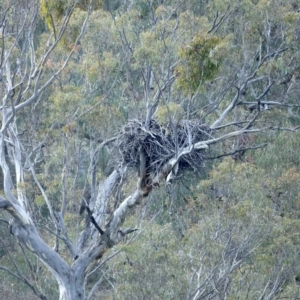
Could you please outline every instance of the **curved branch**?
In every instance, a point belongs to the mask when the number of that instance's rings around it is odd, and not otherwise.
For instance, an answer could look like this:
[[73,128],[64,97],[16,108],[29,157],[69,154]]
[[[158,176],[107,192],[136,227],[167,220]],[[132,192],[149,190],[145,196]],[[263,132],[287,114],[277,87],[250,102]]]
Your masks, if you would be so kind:
[[207,157],[206,159],[211,159],[209,160],[217,159],[228,156],[234,156],[235,154],[249,150],[254,150],[262,148],[267,146],[269,144],[265,143],[257,146],[247,147],[241,149],[237,149],[231,152],[215,156],[211,157]]
[[8,273],[14,277],[15,277],[25,283],[26,285],[30,287],[30,288],[37,297],[43,300],[47,300],[47,298],[44,294],[39,291],[28,281],[26,277],[20,274],[17,274],[13,272],[13,271],[8,268],[1,266],[0,265],[0,270],[6,271]]
[[33,223],[30,217],[24,209],[24,208],[17,204],[13,203],[10,202],[1,196],[0,197],[0,208],[7,210],[11,215],[23,225],[33,224]]
[[[0,236],[0,240],[6,250],[7,253],[16,271],[16,273],[9,269],[5,267],[0,266],[0,270],[1,269],[7,272],[13,276],[19,279],[29,286],[36,296],[37,296],[41,299],[45,300],[47,299],[45,295],[36,289],[35,286],[30,283],[24,275],[22,275],[19,269],[15,260],[10,253],[10,252],[6,245],[1,237]],[[25,255],[27,262],[32,272],[32,268],[27,256],[26,255],[22,247],[21,248],[22,250],[24,255]]]
[[[276,106],[293,107],[300,107],[300,105],[298,104],[293,104],[283,103],[275,101],[260,101],[261,106],[262,105],[266,105],[265,104],[269,106]],[[257,105],[257,102],[250,102],[246,101],[242,101],[237,104],[238,105],[249,105],[249,106],[253,105]]]
[[5,220],[7,219],[0,218],[0,222],[2,222],[8,225],[9,225],[9,221]]
[[13,206],[12,205],[8,200],[7,200],[1,196],[0,197],[0,208],[7,209]]

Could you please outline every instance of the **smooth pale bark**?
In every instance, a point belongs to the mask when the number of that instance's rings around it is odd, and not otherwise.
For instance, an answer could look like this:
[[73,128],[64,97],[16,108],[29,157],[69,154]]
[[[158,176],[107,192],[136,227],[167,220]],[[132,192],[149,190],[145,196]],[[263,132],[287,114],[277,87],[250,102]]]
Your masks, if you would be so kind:
[[[115,170],[107,179],[100,183],[97,197],[89,205],[97,224],[101,226],[103,233],[100,234],[92,224],[88,223],[75,247],[70,240],[65,240],[69,249],[78,248],[69,252],[77,254],[75,258],[70,254],[70,265],[41,238],[29,213],[27,200],[25,195],[22,191],[22,184],[24,180],[24,152],[18,134],[18,130],[13,123],[16,114],[30,105],[37,103],[45,90],[56,80],[67,65],[86,28],[88,16],[85,20],[73,48],[59,68],[53,71],[49,77],[42,80],[43,66],[59,42],[68,24],[71,11],[68,12],[55,39],[38,64],[34,58],[25,70],[23,76],[16,77],[18,81],[15,87],[20,87],[23,94],[28,96],[15,104],[10,97],[14,84],[12,80],[13,73],[9,64],[9,52],[4,52],[5,60],[1,72],[6,87],[2,102],[2,126],[0,130],[0,166],[3,173],[5,198],[0,197],[0,208],[9,212],[12,217],[10,224],[10,232],[45,264],[57,280],[61,300],[77,300],[85,299],[85,281],[86,271],[96,258],[100,258],[105,251],[119,242],[121,228],[129,212],[137,205],[144,201],[151,191],[163,182],[172,180],[172,172],[176,173],[176,169],[181,158],[196,150],[205,150],[211,145],[232,137],[236,137],[245,133],[253,133],[261,131],[261,129],[250,129],[251,122],[243,128],[237,131],[233,131],[220,137],[210,139],[192,144],[192,138],[186,143],[187,147],[180,149],[177,143],[175,154],[154,174],[146,174],[146,167],[145,156],[140,148],[140,168],[136,189],[114,210],[108,223],[106,224],[108,200],[126,170]],[[161,85],[151,67],[147,68],[145,84],[146,113],[145,122],[146,131],[149,131],[151,120],[163,96],[163,92],[167,91],[175,81],[174,66],[170,66]],[[256,78],[256,73],[263,62],[273,56],[274,52],[269,52],[259,63],[257,68],[239,84],[236,95],[209,128],[213,131],[220,127],[237,105],[241,104],[240,95],[247,87],[257,81],[263,82],[264,77]],[[47,205],[52,222],[58,234],[64,231],[63,214],[57,215],[38,181],[34,171],[34,166],[29,162],[30,154],[27,159],[35,182],[39,188]],[[33,20],[25,32],[25,27],[19,32],[20,36],[34,37],[35,27]],[[13,184],[12,176],[6,152],[9,148],[10,163],[15,166],[16,184]],[[262,94],[255,100],[259,100],[267,94],[273,83],[272,81]],[[157,90],[151,100],[152,81],[156,82]],[[219,27],[220,23],[214,22],[211,32]],[[34,86],[30,93],[21,88]],[[117,139],[113,138],[103,142],[103,146]],[[37,6],[30,19],[34,20],[38,8]],[[28,61],[27,57],[21,55],[20,60]],[[216,110],[221,102],[217,101],[214,105]],[[279,47],[277,54],[285,50]],[[228,16],[230,12],[229,8],[224,16]],[[33,47],[29,52],[34,52]]]
[[29,215],[25,212],[21,206],[12,205],[9,201],[2,197],[0,197],[0,208],[5,209],[14,217],[10,223],[10,232],[17,238],[18,242],[24,245],[42,261],[56,279],[59,286],[60,300],[78,300],[85,299],[85,289],[84,285],[85,275],[85,271],[87,267],[103,249],[107,247],[107,240],[104,236],[101,240],[100,243],[95,245],[86,251],[70,266],[63,260],[59,254],[55,252],[52,248],[41,239]]
[[[18,201],[11,192],[12,185],[8,183],[5,189],[6,194],[10,195],[11,199],[0,198],[0,208],[7,210],[13,218],[10,227],[11,233],[43,262],[51,272],[58,282],[60,295],[60,300],[77,300],[85,299],[85,281],[86,271],[90,264],[96,259],[101,257],[105,251],[119,242],[121,228],[129,211],[146,199],[153,188],[158,187],[160,183],[171,178],[170,174],[183,156],[188,155],[191,151],[207,149],[209,145],[219,142],[225,139],[243,134],[247,132],[258,132],[258,129],[248,129],[250,123],[240,130],[232,132],[218,138],[203,141],[182,149],[177,155],[167,161],[160,169],[155,176],[149,176],[146,171],[146,156],[140,148],[140,167],[136,190],[129,196],[115,209],[109,222],[103,228],[103,233],[99,234],[93,227],[94,236],[88,244],[78,250],[78,255],[70,266],[64,261],[60,255],[41,239],[29,214],[23,205],[19,205]],[[114,171],[99,187],[99,193],[94,206],[94,216],[100,222],[104,222],[103,214],[106,210],[107,201],[115,186],[125,171],[125,169],[121,172]],[[4,176],[4,180],[11,183],[10,174],[4,155],[4,139],[0,152],[0,164],[2,168]],[[85,233],[91,233],[87,227]]]
[[[47,76],[42,78],[44,66],[52,52],[57,46],[64,34],[73,11],[73,7],[69,6],[56,33],[55,38],[49,37],[47,48],[43,55],[39,55],[39,60],[36,59],[36,50],[33,46],[34,42],[39,9],[38,1],[29,1],[26,5],[20,1],[11,1],[6,4],[0,18],[1,28],[1,46],[3,46],[0,65],[2,100],[0,138],[0,165],[3,175],[4,197],[0,197],[0,209],[6,210],[12,217],[9,223],[10,233],[15,236],[19,243],[25,246],[45,264],[58,282],[61,300],[80,300],[85,298],[84,291],[84,273],[81,268],[73,268],[41,238],[31,216],[26,195],[22,188],[24,181],[24,158],[27,154],[22,147],[22,141],[19,137],[17,127],[15,123],[15,117],[18,112],[40,100],[42,94],[58,77],[65,68],[70,60],[86,29],[89,16],[91,12],[90,7],[82,24],[80,32],[77,37],[72,48],[57,69]],[[51,220],[57,232],[61,230],[61,225],[46,196],[42,193],[49,209]],[[11,26],[6,23],[7,14],[20,18],[20,26]],[[12,58],[12,49],[19,49],[20,44],[24,47],[17,58]],[[9,46],[5,40],[13,35],[13,44]],[[19,97],[14,98],[11,94],[18,88]],[[11,66],[9,62],[18,60],[17,68]],[[30,164],[31,170],[34,168]],[[27,159],[30,165],[29,157]]]
[[60,299],[82,299],[84,290],[83,283],[81,287],[77,284],[76,276],[74,276],[72,271],[64,260],[47,244],[41,239],[30,217],[27,213],[21,206],[12,204],[4,198],[0,196],[0,208],[6,209],[11,214],[13,218],[10,222],[10,232],[17,238],[18,242],[23,244],[43,262],[51,272],[58,282],[60,291]]

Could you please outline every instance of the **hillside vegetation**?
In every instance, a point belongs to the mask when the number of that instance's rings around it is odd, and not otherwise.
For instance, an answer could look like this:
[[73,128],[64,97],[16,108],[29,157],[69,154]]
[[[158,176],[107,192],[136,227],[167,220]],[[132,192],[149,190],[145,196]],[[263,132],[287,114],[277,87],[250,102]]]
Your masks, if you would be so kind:
[[141,300],[200,299],[300,299],[300,132],[300,51],[300,0],[146,0],[126,1],[0,0],[0,93],[1,97],[0,164],[0,289],[3,299],[58,299],[62,300],[99,299]]

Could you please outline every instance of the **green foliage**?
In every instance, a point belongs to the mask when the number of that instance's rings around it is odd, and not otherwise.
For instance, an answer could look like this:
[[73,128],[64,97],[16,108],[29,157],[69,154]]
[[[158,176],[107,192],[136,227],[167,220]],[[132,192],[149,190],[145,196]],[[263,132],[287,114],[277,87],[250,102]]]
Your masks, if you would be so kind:
[[[56,25],[56,22],[63,17],[67,9],[77,8],[84,11],[87,11],[89,6],[90,2],[89,0],[73,0],[69,1],[59,0],[39,0],[40,4],[40,15],[45,21],[48,27],[48,28],[53,30],[53,25]],[[93,9],[97,10],[102,8],[103,6],[103,1],[101,0],[97,0],[93,1]]]
[[212,80],[219,70],[223,57],[221,49],[223,48],[224,41],[220,37],[214,36],[208,36],[202,33],[198,33],[193,39],[191,43],[180,50],[179,55],[181,59],[180,65],[176,68],[177,78],[177,86],[188,94],[196,92],[199,87],[203,85],[207,80]]
[[164,47],[164,43],[158,39],[154,33],[150,32],[143,32],[140,36],[141,41],[141,45],[135,49],[134,56],[138,63],[139,68],[142,63],[145,66],[152,64],[155,65],[159,64],[160,58],[157,54],[161,52]]
[[188,277],[183,276],[184,267],[184,263],[181,259],[182,255],[178,255],[180,244],[169,225],[161,226],[157,225],[153,225],[141,239],[139,242],[122,248],[122,254],[116,260],[114,264],[116,279],[120,283],[115,291],[115,299],[173,299],[184,298],[186,290],[188,286]]
[[[99,151],[99,143],[115,135],[129,119],[143,119],[145,114],[145,85],[148,69],[155,75],[148,96],[151,103],[157,91],[162,90],[162,100],[154,116],[162,124],[169,122],[169,118],[176,122],[184,118],[187,110],[196,122],[211,124],[234,98],[238,86],[252,74],[265,78],[240,93],[238,102],[253,102],[271,82],[272,88],[264,99],[298,104],[299,80],[299,5],[297,1],[233,0],[187,1],[140,1],[96,1],[90,17],[86,34],[76,48],[68,66],[36,103],[22,111],[17,112],[16,121],[23,144],[35,165],[37,176],[55,210],[59,212],[64,198],[67,204],[64,220],[68,230],[68,236],[75,242],[77,233],[86,225],[78,212],[85,186],[95,175],[96,185],[109,174],[114,163],[115,149],[103,148]],[[238,159],[226,158],[207,165],[203,170],[203,178],[195,183],[195,176],[188,172],[179,186],[172,182],[172,193],[168,195],[163,186],[146,205],[137,208],[125,224],[133,228],[138,224],[140,236],[127,245],[127,238],[113,249],[121,250],[120,255],[107,262],[103,269],[107,268],[107,285],[100,285],[98,298],[117,299],[187,299],[189,294],[203,284],[203,296],[213,292],[212,282],[217,285],[219,276],[223,276],[229,285],[225,295],[223,286],[219,284],[220,298],[235,299],[262,299],[261,294],[270,292],[276,282],[280,283],[276,298],[297,299],[299,291],[295,278],[300,278],[299,251],[300,188],[299,133],[274,131],[261,137],[247,135],[254,145],[268,140],[268,146],[262,149],[247,152]],[[86,15],[87,1],[76,1],[63,41],[46,59],[40,81],[41,86],[60,69],[80,30],[82,22]],[[44,232],[42,226],[51,227],[48,208],[32,177],[26,173],[24,184],[20,185],[30,202],[30,207],[45,240],[53,245],[54,236]],[[299,109],[278,108],[270,105],[270,109],[263,112],[258,120],[260,127],[269,127],[279,123],[282,127],[299,126]],[[49,30],[58,29],[69,3],[61,0],[40,0],[40,14]],[[5,37],[5,45],[11,52],[9,60],[13,71],[22,50],[22,42],[16,43],[16,36]],[[109,213],[136,188],[136,173],[124,186],[124,196],[119,189],[116,202],[109,203]],[[49,36],[44,29],[37,32],[36,63],[43,57]],[[223,123],[237,122],[253,115],[241,104]],[[214,150],[220,154],[232,151],[239,139],[230,139]],[[51,275],[43,270],[43,287],[52,295],[54,285]],[[34,77],[22,95],[22,101],[33,92]],[[225,16],[221,25],[207,34],[226,12],[230,3],[231,14]],[[164,88],[165,81],[176,74],[175,87]],[[68,262],[72,259],[63,245],[60,253]],[[14,249],[18,265],[27,272],[18,252]],[[1,247],[1,264],[6,266],[7,254]],[[256,73],[260,57],[275,52],[264,61]],[[282,44],[288,49],[279,54],[275,51]],[[234,262],[240,262],[237,268],[232,267]],[[32,49],[25,55],[30,58]],[[15,79],[23,74],[16,72]],[[207,116],[212,108],[216,111]]]
[[[242,162],[227,158],[215,164],[208,177],[196,186],[192,184],[193,194],[187,195],[176,213],[184,219],[186,229],[183,235],[178,235],[171,224],[171,219],[152,225],[139,239],[129,245],[120,246],[122,253],[112,262],[114,277],[118,283],[114,295],[115,299],[138,299],[148,297],[152,299],[172,299],[185,298],[190,288],[195,291],[197,284],[203,285],[203,294],[212,293],[217,283],[214,272],[219,276],[224,275],[230,282],[225,294],[228,299],[234,299],[238,296],[242,299],[254,299],[262,295],[263,291],[266,295],[276,289],[279,296],[294,299],[299,293],[295,279],[300,273],[298,258],[300,247],[298,232],[300,228],[299,215],[300,173],[295,164],[289,169],[288,160],[293,161],[293,156],[286,156],[283,161],[279,160],[276,165],[282,164],[283,168],[275,169],[267,166],[270,156],[278,157],[277,153],[282,147],[282,139],[286,140],[286,150],[297,149],[298,137],[291,139],[287,133],[276,135],[272,147],[251,154],[251,162]],[[232,257],[243,262],[237,269],[231,268]],[[213,289],[204,279],[208,277],[215,283]],[[196,281],[193,276],[195,269],[200,271]],[[279,284],[270,286],[269,280]],[[221,285],[218,290],[221,296],[223,291]],[[184,213],[180,214],[182,208]]]
[[[53,26],[52,22],[57,19],[62,17],[66,8],[67,8],[69,3],[67,1],[59,0],[49,0],[51,1],[45,0],[40,0],[40,12],[41,16],[45,19],[46,23],[49,28],[52,28]],[[53,17],[55,18],[53,21]]]
[[160,124],[167,124],[170,120],[177,122],[181,119],[182,119],[184,115],[184,111],[182,107],[178,104],[171,102],[163,106],[159,107],[155,114],[156,119],[157,119]]

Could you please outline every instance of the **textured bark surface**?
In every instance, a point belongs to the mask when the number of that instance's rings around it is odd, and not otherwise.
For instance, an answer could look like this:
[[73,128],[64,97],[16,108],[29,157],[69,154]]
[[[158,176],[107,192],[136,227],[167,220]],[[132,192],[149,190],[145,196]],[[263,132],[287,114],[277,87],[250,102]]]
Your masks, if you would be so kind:
[[[279,83],[288,75],[291,79],[296,68],[283,75],[268,74],[264,67],[286,51],[286,39],[281,34],[276,38],[262,39],[268,30],[260,36],[258,44],[231,70],[232,74],[227,78],[227,73],[235,62],[230,59],[218,80],[211,78],[206,86],[203,76],[196,91],[180,91],[180,85],[174,86],[182,74],[178,68],[185,59],[180,54],[191,48],[198,35],[213,36],[235,9],[228,8],[221,16],[218,12],[210,30],[200,33],[195,32],[181,38],[187,31],[199,30],[200,19],[185,26],[188,10],[179,18],[180,4],[163,23],[161,17],[170,9],[162,5],[154,9],[152,22],[137,14],[136,8],[128,25],[120,10],[120,16],[101,10],[91,12],[91,5],[75,13],[75,19],[71,19],[72,14],[80,1],[67,1],[59,20],[53,20],[51,11],[46,12],[51,18],[50,27],[37,35],[37,28],[42,19],[38,17],[42,3],[57,1],[2,1],[1,6],[7,4],[6,10],[0,13],[0,76],[1,105],[0,152],[0,165],[3,194],[0,198],[0,209],[10,213],[9,229],[21,245],[33,253],[50,271],[57,281],[61,300],[81,300],[93,296],[85,294],[86,277],[90,267],[110,249],[122,241],[124,235],[134,232],[136,228],[122,229],[127,217],[140,204],[145,205],[149,195],[163,183],[172,184],[180,172],[200,170],[210,147],[226,140],[275,128],[263,120],[257,121],[262,113],[260,106],[299,108],[295,103],[280,99],[289,93],[289,88],[271,102],[266,97],[273,86],[277,86],[273,95],[277,96]],[[83,45],[82,38],[87,28],[87,23],[90,17],[92,34],[99,30],[100,23],[91,23],[99,16],[106,20],[102,30],[112,27],[104,34],[111,38],[113,44],[107,43],[91,45],[98,37]],[[40,208],[40,199],[46,212],[43,220],[50,236],[43,237],[36,211]],[[67,211],[73,216],[79,198],[83,198],[80,217],[67,228]],[[100,152],[106,146],[109,171],[104,173],[105,167],[99,169]],[[46,138],[48,127],[59,128],[62,138],[49,146],[57,136]],[[202,65],[219,49],[211,48],[195,66]],[[78,157],[72,161],[70,141],[73,134]],[[70,111],[60,110],[65,104],[63,94],[70,93]],[[98,77],[98,71],[102,72],[104,86],[93,82],[88,77]],[[161,46],[152,48],[145,42],[150,38],[159,41]],[[132,12],[134,1],[125,2],[124,11]],[[39,178],[47,172],[53,162],[53,172],[46,180]],[[290,61],[284,58],[282,65],[299,60],[296,51]],[[51,180],[55,181],[58,196],[51,193]],[[225,44],[232,42],[223,39],[224,45],[219,45],[229,58]],[[46,299],[38,289],[30,286],[38,297]],[[144,6],[152,9],[153,1],[142,1]],[[66,68],[73,54],[77,56],[70,68]],[[160,122],[158,113],[165,109],[166,113]],[[130,119],[129,109],[134,109],[134,120]],[[170,21],[171,26],[166,30],[157,26],[164,26]],[[60,243],[64,244],[66,250],[62,256]],[[196,80],[187,75],[187,84]],[[89,61],[89,54],[97,57],[97,67],[94,57]],[[91,72],[84,75],[80,74],[86,68]],[[253,111],[246,111],[249,105],[254,105]],[[12,15],[10,23],[6,21],[8,15]],[[89,90],[81,96],[79,90]],[[244,146],[234,151],[246,151]],[[36,45],[39,38],[44,46]],[[48,119],[48,111],[55,110]],[[47,238],[55,245],[46,244]],[[151,63],[150,56],[158,60]],[[245,107],[244,111],[238,111],[238,107]],[[95,122],[89,129],[86,124]],[[112,119],[122,116],[122,121]],[[240,48],[233,44],[230,49]],[[75,65],[82,62],[80,69]],[[88,81],[81,86],[81,80]]]

